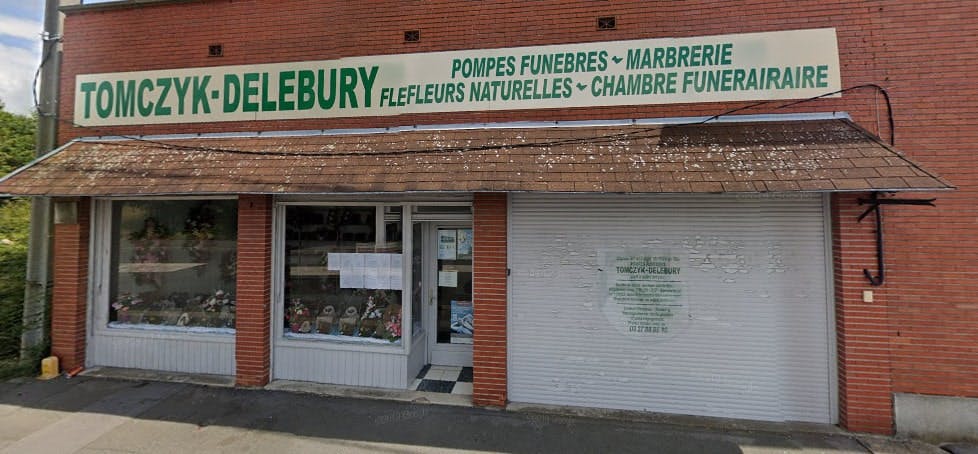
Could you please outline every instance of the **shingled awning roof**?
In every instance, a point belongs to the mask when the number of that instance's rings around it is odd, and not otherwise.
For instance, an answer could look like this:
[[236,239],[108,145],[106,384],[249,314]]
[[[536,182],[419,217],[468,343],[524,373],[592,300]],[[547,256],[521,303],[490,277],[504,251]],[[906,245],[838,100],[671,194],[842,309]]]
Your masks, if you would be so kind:
[[752,122],[641,126],[509,127],[357,133],[321,133],[153,139],[88,139],[73,141],[58,151],[0,181],[0,193],[15,195],[71,196],[101,196],[179,194],[412,192],[417,191],[457,192],[500,191],[640,193],[677,193],[942,190],[954,187],[846,119]]

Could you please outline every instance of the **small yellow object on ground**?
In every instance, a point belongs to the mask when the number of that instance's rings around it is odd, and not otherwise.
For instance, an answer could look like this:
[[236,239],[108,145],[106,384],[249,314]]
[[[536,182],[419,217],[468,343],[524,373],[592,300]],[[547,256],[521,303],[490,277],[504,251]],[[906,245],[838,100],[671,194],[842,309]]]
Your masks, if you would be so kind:
[[41,375],[37,378],[44,380],[52,379],[58,376],[60,372],[59,365],[59,361],[57,357],[53,356],[50,356],[41,360]]

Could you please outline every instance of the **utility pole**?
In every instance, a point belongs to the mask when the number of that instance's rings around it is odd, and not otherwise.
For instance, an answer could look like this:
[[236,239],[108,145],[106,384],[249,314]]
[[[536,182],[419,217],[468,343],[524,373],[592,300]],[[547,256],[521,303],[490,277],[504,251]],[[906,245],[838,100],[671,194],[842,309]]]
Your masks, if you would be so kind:
[[[51,243],[52,217],[51,200],[46,197],[36,197],[32,199],[26,282],[23,316],[24,328],[21,339],[21,355],[24,359],[33,352],[34,348],[43,344],[48,323],[47,307],[49,284],[51,277]],[[40,67],[40,87],[37,101],[38,121],[36,156],[43,156],[55,148],[57,142],[61,52],[61,17],[59,0],[45,0],[43,42]]]

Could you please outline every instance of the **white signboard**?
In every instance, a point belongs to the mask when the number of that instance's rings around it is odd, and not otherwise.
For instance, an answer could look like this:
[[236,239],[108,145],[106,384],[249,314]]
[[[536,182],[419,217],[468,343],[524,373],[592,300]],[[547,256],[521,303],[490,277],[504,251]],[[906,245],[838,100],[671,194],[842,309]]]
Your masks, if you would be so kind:
[[76,77],[74,122],[84,126],[122,125],[400,115],[410,113],[502,110],[808,98],[841,89],[837,41],[834,28],[801,30],[685,38],[669,38],[560,45],[358,57],[333,60],[80,75]]

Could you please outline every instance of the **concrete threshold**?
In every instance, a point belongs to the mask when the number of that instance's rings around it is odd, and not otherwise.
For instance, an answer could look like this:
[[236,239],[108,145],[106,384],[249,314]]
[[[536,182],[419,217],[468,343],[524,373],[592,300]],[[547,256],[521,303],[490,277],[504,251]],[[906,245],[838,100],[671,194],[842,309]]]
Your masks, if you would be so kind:
[[235,381],[233,376],[198,374],[167,372],[110,367],[96,367],[83,371],[80,375],[84,376],[139,381],[153,381],[175,383],[180,383],[229,388],[234,387]]
[[457,395],[453,394],[379,388],[357,387],[323,384],[308,382],[284,380],[274,380],[263,388],[269,390],[284,391],[311,394],[334,397],[357,398],[406,402],[421,404],[430,404],[463,407],[473,407],[472,398],[468,395]]

